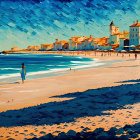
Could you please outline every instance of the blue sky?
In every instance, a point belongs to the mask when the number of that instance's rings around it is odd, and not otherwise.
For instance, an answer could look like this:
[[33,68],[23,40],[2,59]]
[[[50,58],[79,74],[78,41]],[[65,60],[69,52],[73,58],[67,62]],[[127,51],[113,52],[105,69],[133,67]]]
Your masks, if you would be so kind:
[[140,0],[81,0],[5,0],[0,0],[0,51],[9,49],[14,46],[18,46],[20,48],[27,48],[28,45],[39,45],[43,43],[53,43],[57,37],[60,40],[68,40],[72,36],[80,36],[78,35],[86,36],[93,35],[91,36],[96,37],[109,36],[109,25],[112,20],[114,21],[115,25],[120,27],[120,31],[129,30],[129,26],[133,23],[134,20],[139,20],[140,10]]

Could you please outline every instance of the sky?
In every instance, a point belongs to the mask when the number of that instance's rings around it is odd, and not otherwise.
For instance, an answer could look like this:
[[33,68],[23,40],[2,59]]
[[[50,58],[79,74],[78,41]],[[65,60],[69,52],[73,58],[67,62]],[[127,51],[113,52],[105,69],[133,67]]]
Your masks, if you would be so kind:
[[62,40],[68,40],[72,36],[87,36],[91,35],[94,37],[98,37],[109,36],[109,25],[112,20],[117,27],[120,27],[120,31],[127,30],[129,31],[129,26],[133,24],[133,21],[140,20],[139,16],[140,14],[140,0],[81,0],[0,0],[0,51],[8,50],[17,45],[20,49],[25,48],[30,45],[51,44],[57,39]]

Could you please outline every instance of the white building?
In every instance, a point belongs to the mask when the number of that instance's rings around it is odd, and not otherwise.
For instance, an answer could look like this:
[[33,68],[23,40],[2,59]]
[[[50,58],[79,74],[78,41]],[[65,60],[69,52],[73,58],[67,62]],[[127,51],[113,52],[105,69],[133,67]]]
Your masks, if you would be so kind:
[[113,20],[110,25],[110,35],[112,35],[116,33],[119,33],[119,27],[115,27],[114,22],[113,24]]
[[53,49],[53,44],[41,44],[41,50],[45,51]]
[[57,50],[68,49],[69,49],[69,41],[63,40],[59,41],[57,38],[56,40],[53,44],[53,49]]
[[93,39],[91,35],[90,36],[90,37],[83,36],[71,37],[69,40],[69,45],[70,43],[69,49],[72,50],[88,50],[93,49]]
[[129,38],[128,40],[129,36],[129,32],[127,31],[123,31],[123,33],[119,32],[119,27],[115,27],[114,22],[113,24],[113,20],[110,25],[110,41],[109,42],[114,49],[115,49],[115,45],[117,49],[118,48],[120,50],[121,50],[125,47],[123,46],[129,46]]
[[113,20],[110,25],[110,44],[119,44],[119,38],[120,38],[124,37],[123,33],[120,33],[119,31],[119,27],[115,27],[114,22],[113,24]]
[[135,46],[140,45],[140,22],[139,24],[137,19],[136,24],[134,21],[133,25],[129,26],[130,27],[129,40],[130,38],[129,43],[130,46],[133,45]]
[[[88,37],[85,36],[76,36],[76,37],[72,37],[69,39],[69,44],[71,45],[69,47],[70,50],[81,50],[82,49],[82,46],[84,45],[84,43],[82,44],[82,41],[85,41],[85,39],[87,39]],[[83,45],[81,46],[81,45]],[[80,44],[81,44],[81,45]]]

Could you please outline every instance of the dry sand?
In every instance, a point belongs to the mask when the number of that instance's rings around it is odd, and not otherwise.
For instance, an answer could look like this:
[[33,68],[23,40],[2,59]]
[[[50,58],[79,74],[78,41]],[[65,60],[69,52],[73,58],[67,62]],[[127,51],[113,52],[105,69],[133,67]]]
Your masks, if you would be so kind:
[[[52,102],[56,102],[65,101],[70,102],[77,97],[68,97],[50,98],[50,97],[58,95],[63,95],[69,93],[81,92],[86,93],[86,90],[91,89],[96,89],[106,87],[118,86],[124,84],[134,84],[138,82],[133,82],[121,83],[121,81],[135,80],[140,78],[140,73],[140,54],[137,60],[134,59],[134,53],[129,58],[129,54],[124,54],[123,58],[121,53],[117,57],[117,53],[111,53],[111,56],[108,56],[108,53],[104,53],[102,57],[100,52],[96,53],[96,57],[94,52],[80,53],[82,52],[76,53],[70,53],[60,53],[66,55],[76,55],[93,58],[97,58],[103,62],[113,60],[124,60],[124,61],[112,64],[113,65],[104,66],[100,68],[88,69],[76,71],[70,71],[69,74],[55,77],[51,77],[47,78],[32,80],[25,81],[25,84],[21,84],[15,83],[0,85],[0,113],[9,110],[16,110],[21,109],[25,107],[30,107],[46,103]],[[22,125],[20,126],[16,125],[12,125],[9,127],[0,127],[0,134],[1,138],[0,139],[4,140],[10,138],[18,139],[31,138],[35,136],[39,137],[49,133],[56,135],[60,132],[66,132],[71,129],[77,132],[81,131],[88,126],[90,132],[97,128],[101,127],[107,130],[112,127],[123,127],[126,123],[131,125],[140,122],[139,111],[139,103],[131,105],[127,105],[130,107],[123,109],[111,110],[105,110],[105,112],[112,114],[108,115],[95,115],[91,116],[89,115],[85,115],[81,117],[76,118],[72,123],[72,121],[68,122],[68,121],[57,124],[54,123],[50,125],[45,123],[41,125],[37,126],[33,124],[29,125]],[[44,133],[39,133],[44,130]],[[87,98],[91,101],[90,97]]]

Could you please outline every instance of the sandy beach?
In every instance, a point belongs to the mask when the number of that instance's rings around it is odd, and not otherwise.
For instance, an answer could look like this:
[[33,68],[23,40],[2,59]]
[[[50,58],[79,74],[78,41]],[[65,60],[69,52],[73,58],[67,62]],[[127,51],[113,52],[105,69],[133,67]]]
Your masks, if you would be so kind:
[[[46,135],[50,133],[56,136],[62,132],[68,133],[69,131],[70,135],[75,135],[74,133],[85,131],[87,132],[91,132],[98,128],[102,128],[106,131],[113,127],[117,128],[119,132],[120,129],[127,125],[135,125],[140,122],[139,111],[140,99],[139,90],[140,86],[139,82],[140,72],[140,54],[136,61],[133,54],[121,54],[114,53],[108,54],[108,52],[92,52],[87,52],[56,52],[57,54],[64,55],[80,56],[99,59],[103,63],[107,61],[124,60],[113,64],[113,62],[106,66],[99,67],[99,68],[79,70],[70,70],[68,74],[54,77],[50,77],[39,79],[32,80],[28,80],[23,84],[21,84],[21,81],[13,82],[0,85],[0,139],[5,140],[11,138],[18,140],[28,139],[34,137],[39,138]],[[126,135],[127,131],[124,129],[123,133],[119,133],[115,135]],[[136,138],[129,138],[133,139],[137,139],[140,135],[138,134]],[[73,130],[74,132],[70,133],[69,130]]]

